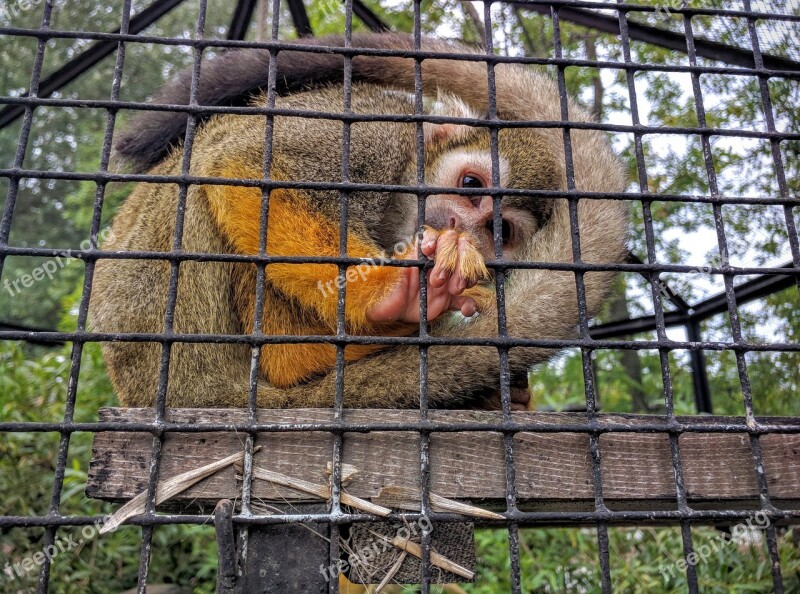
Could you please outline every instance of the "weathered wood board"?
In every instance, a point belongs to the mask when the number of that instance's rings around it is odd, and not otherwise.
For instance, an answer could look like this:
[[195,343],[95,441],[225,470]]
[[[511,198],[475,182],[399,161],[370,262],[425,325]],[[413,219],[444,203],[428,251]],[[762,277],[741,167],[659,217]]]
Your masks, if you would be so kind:
[[[594,497],[588,434],[572,432],[535,432],[537,424],[581,425],[586,423],[585,413],[513,413],[513,420],[533,429],[513,435],[516,492],[522,508],[593,509]],[[674,509],[676,489],[668,435],[661,432],[601,434],[600,445],[603,494],[610,509]],[[758,492],[753,455],[748,434],[686,432],[678,437],[687,495],[692,505],[713,508],[758,505]],[[488,431],[431,433],[431,492],[449,498],[480,501],[484,506],[496,503],[504,508],[506,481],[502,433]],[[419,435],[415,430],[344,433],[342,461],[360,470],[347,487],[348,494],[380,502],[381,489],[388,486],[420,487]],[[150,433],[102,432],[95,435],[87,492],[90,497],[111,500],[126,500],[146,489],[152,442]],[[257,434],[255,464],[296,478],[323,484],[327,481],[326,466],[332,459],[333,435],[325,430]],[[229,455],[243,447],[244,435],[236,432],[170,432],[166,433],[160,464],[160,477],[171,476]],[[775,506],[796,507],[800,499],[800,433],[765,434],[760,441],[770,496]],[[201,503],[239,497],[241,488],[231,467],[203,481],[176,497],[178,501]],[[167,414],[169,422],[208,425],[246,423],[247,411],[236,409],[172,409]],[[346,410],[343,420],[363,427],[374,423],[399,425],[419,422],[419,412],[395,410]],[[263,410],[258,410],[258,422],[287,424],[333,422],[333,412],[327,409]],[[502,413],[482,411],[431,411],[428,418],[434,423],[470,422],[501,425]],[[278,501],[309,501],[309,496],[257,480],[252,489],[253,497]],[[151,422],[154,414],[151,409],[101,409],[100,421]],[[637,425],[666,425],[666,417],[637,415],[599,415],[598,422]],[[731,424],[742,419],[703,417],[680,417],[681,423]],[[763,419],[787,425],[800,425],[798,418]]]

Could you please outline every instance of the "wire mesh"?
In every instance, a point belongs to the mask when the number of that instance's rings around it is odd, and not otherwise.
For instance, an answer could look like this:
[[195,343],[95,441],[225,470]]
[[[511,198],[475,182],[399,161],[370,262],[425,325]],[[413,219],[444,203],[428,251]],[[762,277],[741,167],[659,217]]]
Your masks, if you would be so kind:
[[[206,37],[207,0],[200,0],[192,39],[154,36],[133,25],[131,0],[124,0],[118,32],[70,31],[51,27],[54,2],[44,1],[39,28],[0,27],[0,36],[36,39],[37,47],[27,94],[0,96],[2,126],[21,117],[14,164],[0,173],[9,182],[0,227],[0,267],[8,257],[57,257],[60,249],[12,245],[9,241],[20,187],[25,180],[65,180],[96,183],[88,249],[70,251],[86,265],[75,332],[1,329],[0,339],[72,343],[64,417],[58,422],[19,422],[0,420],[0,431],[7,433],[56,433],[59,437],[52,491],[47,516],[0,515],[0,529],[44,527],[43,547],[52,546],[60,528],[94,524],[100,517],[61,515],[61,501],[71,439],[76,432],[143,431],[152,434],[146,512],[130,522],[141,527],[138,592],[146,591],[155,527],[164,524],[203,524],[208,517],[200,515],[156,513],[155,499],[164,437],[171,431],[237,431],[246,436],[241,506],[233,521],[243,527],[312,520],[330,525],[330,562],[341,557],[341,526],[375,518],[348,511],[341,504],[343,440],[348,431],[416,431],[420,433],[421,511],[399,515],[409,520],[458,521],[457,515],[433,512],[430,501],[430,439],[432,432],[489,431],[503,434],[506,493],[503,527],[508,531],[511,591],[522,592],[519,529],[524,526],[590,523],[597,528],[601,591],[612,592],[609,525],[662,521],[680,526],[684,560],[695,554],[692,526],[698,523],[732,522],[752,516],[753,510],[692,508],[687,499],[679,440],[684,433],[727,432],[748,436],[760,495],[760,510],[771,520],[766,539],[775,593],[785,591],[774,521],[800,519],[800,510],[774,507],[760,447],[763,435],[800,433],[793,420],[766,423],[756,415],[746,355],[759,352],[800,352],[800,344],[787,339],[759,345],[744,338],[738,312],[743,288],[735,283],[738,276],[761,275],[800,287],[800,248],[795,219],[798,200],[787,183],[781,142],[800,141],[798,131],[780,131],[775,124],[769,81],[775,78],[798,81],[800,71],[785,68],[787,63],[764,60],[758,23],[765,20],[797,30],[800,16],[778,12],[774,6],[745,0],[736,9],[672,7],[670,13],[680,19],[688,61],[687,65],[637,63],[632,60],[630,27],[640,16],[649,17],[658,8],[619,2],[529,1],[514,4],[550,15],[553,57],[501,56],[493,46],[493,3],[484,3],[483,18],[487,42],[484,55],[447,55],[452,59],[486,63],[490,107],[484,119],[432,117],[423,114],[422,61],[440,55],[421,49],[423,5],[414,0],[413,51],[361,49],[352,47],[353,3],[345,1],[344,45],[332,48],[306,43],[288,43],[279,39],[281,0],[273,0],[270,40],[259,42]],[[348,334],[345,326],[346,270],[367,260],[347,255],[349,201],[353,191],[405,191],[417,196],[421,226],[427,197],[443,189],[425,186],[423,122],[479,125],[490,129],[493,187],[480,190],[494,198],[495,255],[502,257],[500,198],[516,192],[500,186],[499,130],[512,127],[559,128],[562,132],[567,187],[565,191],[541,190],[534,195],[569,201],[573,263],[491,262],[499,304],[497,337],[481,339],[441,338],[428,334],[425,274],[421,278],[419,334],[412,337],[367,337]],[[512,415],[508,349],[530,346],[580,349],[587,416],[570,424],[536,424],[536,432],[570,432],[588,435],[594,505],[593,511],[523,511],[518,507],[515,474],[515,434],[528,428]],[[714,307],[723,308],[730,322],[732,341],[703,341],[696,329],[684,342],[669,337],[666,329],[672,324],[696,324],[704,319],[687,303],[681,318],[663,310],[661,274],[694,272],[694,266],[658,262],[652,202],[710,204],[721,261],[707,271],[724,279],[724,291]],[[247,423],[194,427],[173,423],[167,417],[167,392],[172,345],[180,342],[238,343],[251,347],[250,386]],[[262,514],[252,508],[253,450],[258,432],[329,431],[334,436],[330,511],[325,514]],[[158,389],[151,423],[75,422],[74,415],[84,345],[122,339],[133,342],[155,342],[162,345]],[[334,409],[333,421],[293,426],[258,422],[256,393],[262,345],[307,342],[336,346]],[[344,415],[345,347],[358,344],[415,345],[419,350],[419,422],[353,426]],[[240,335],[181,334],[173,331],[180,268],[185,261],[254,263],[257,269],[255,322],[251,333]],[[86,329],[95,263],[104,258],[163,260],[170,266],[168,304],[162,332],[119,335]],[[428,348],[452,344],[494,346],[499,354],[502,424],[429,423]],[[676,488],[674,510],[629,511],[608,509],[604,499],[601,466],[602,434],[667,432]],[[337,332],[330,336],[269,336],[262,332],[266,266],[284,263],[334,263],[338,268]],[[262,198],[258,255],[188,253],[181,248],[188,187],[200,183],[260,188]],[[107,184],[126,181],[178,184],[180,192],[171,252],[110,252],[98,245]],[[512,338],[507,334],[504,296],[507,272],[529,268],[573,272],[578,296],[579,338],[572,340]],[[623,426],[599,420],[594,359],[597,350],[652,350],[658,351],[667,422]],[[267,253],[267,234],[271,191],[277,188],[339,191],[339,253],[337,257],[282,257]],[[692,352],[728,351],[735,357],[745,417],[723,423],[685,423],[676,418],[670,355],[676,349]],[[343,132],[341,181],[337,184],[271,180],[273,120],[284,115],[341,120]],[[107,114],[99,168],[91,173],[25,168],[35,111],[44,108],[101,109]],[[118,110],[178,111],[189,115],[182,145],[183,163],[180,175],[130,174],[108,169]],[[262,180],[199,177],[190,173],[193,143],[201,119],[211,114],[257,114],[266,118]],[[375,120],[416,124],[417,186],[351,183],[349,160],[351,125]],[[595,265],[582,261],[577,201],[600,198],[639,202],[647,251],[645,261]],[[631,327],[612,329],[600,338],[588,321],[584,275],[604,269],[643,275],[649,282],[656,340],[612,339],[630,334]],[[188,48],[192,51],[192,83],[189,105],[159,104],[119,100],[127,46],[141,43]],[[333,113],[276,109],[277,54],[286,49],[344,56],[342,112]],[[225,48],[262,48],[270,53],[266,107],[198,106],[197,91],[205,52]],[[56,82],[42,85],[42,69],[48,42],[55,39],[93,40],[116,52],[109,100],[84,100],[54,94]],[[571,132],[585,129],[633,135],[637,189],[619,195],[576,190]],[[782,207],[792,261],[784,266],[730,266],[722,207],[744,203]],[[355,114],[351,109],[352,58],[361,54],[414,57],[414,115]],[[504,121],[497,116],[494,67],[502,62],[554,67],[561,100],[559,121]],[[651,134],[694,135],[700,137],[710,192],[696,195],[652,193],[642,139]],[[768,142],[778,184],[778,196],[729,196],[720,190],[711,146],[712,138],[750,138]],[[570,120],[565,70],[572,67],[616,69],[624,73],[632,124],[587,123]],[[766,129],[726,129],[708,121],[700,79],[708,74],[756,77],[765,118]],[[641,72],[685,73],[690,76],[697,126],[650,126],[640,121],[635,75]],[[564,56],[561,24],[570,10],[599,10],[612,17],[620,38],[622,59],[594,61]],[[745,19],[753,67],[703,61],[693,23],[695,16]],[[431,591],[431,534],[422,532],[421,592]],[[52,591],[50,559],[40,566],[37,592]],[[689,592],[700,591],[695,564],[685,564]],[[393,261],[394,266],[424,267],[421,260]],[[178,3],[155,2],[152,8],[161,14]],[[243,529],[241,551],[246,561],[247,531]],[[796,52],[791,47],[784,57],[794,61]],[[84,72],[91,58],[69,76]],[[338,582],[329,581],[330,592],[338,592]]]

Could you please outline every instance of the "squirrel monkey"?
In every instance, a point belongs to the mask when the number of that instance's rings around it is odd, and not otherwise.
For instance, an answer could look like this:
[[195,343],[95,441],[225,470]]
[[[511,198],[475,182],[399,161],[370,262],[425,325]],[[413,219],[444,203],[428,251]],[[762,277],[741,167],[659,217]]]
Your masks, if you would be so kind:
[[[435,336],[489,338],[498,336],[494,286],[484,261],[494,259],[494,235],[501,237],[503,261],[573,262],[573,247],[567,200],[509,193],[501,198],[502,229],[494,230],[493,199],[478,190],[492,187],[493,171],[489,128],[457,124],[424,123],[425,185],[450,190],[427,197],[423,230],[418,229],[417,196],[406,192],[351,191],[347,215],[347,256],[365,258],[416,258],[418,249],[435,263],[427,272],[430,333]],[[207,262],[201,257],[181,262],[172,331],[177,334],[248,335],[256,328],[256,265],[244,262]],[[163,332],[171,264],[160,259],[100,259],[96,265],[90,309],[94,331],[115,333],[158,333]],[[188,253],[259,254],[263,194],[259,188],[216,183],[189,186],[186,197],[181,250]],[[279,262],[266,265],[261,332],[266,335],[333,335],[337,329],[336,264]],[[244,406],[248,397],[251,356],[248,343],[179,341],[172,345],[167,396],[168,406]],[[383,265],[347,268],[344,330],[351,335],[411,335],[419,331],[419,268]],[[340,199],[337,190],[276,188],[269,195],[265,253],[278,257],[339,256]],[[574,336],[578,320],[576,285],[572,271],[520,269],[508,272],[505,299],[508,337],[561,339]],[[257,391],[258,406],[329,406],[333,401],[335,348],[329,344],[289,342],[262,346]],[[273,181],[341,182],[343,125],[336,120],[275,115],[269,175]],[[361,344],[346,346],[345,406],[413,406],[419,395],[418,347]],[[206,120],[195,133],[189,168],[191,176],[260,180],[263,176],[266,117],[255,115],[219,115]],[[350,124],[349,182],[414,187],[416,180],[416,127],[413,123],[357,121]],[[498,131],[500,188],[565,191],[566,186],[562,129],[513,127]],[[428,360],[430,403],[436,407],[473,403],[499,387],[499,360],[495,346],[430,346]],[[180,192],[176,184],[139,184],[120,210],[106,250],[171,252]],[[279,109],[342,113],[343,96],[341,56],[282,51],[278,55]],[[412,115],[413,62],[400,57],[358,56],[352,62],[351,110],[355,114]],[[488,110],[486,65],[479,62],[426,59],[423,63],[424,92],[435,99],[429,115],[477,119]],[[172,148],[185,130],[186,114],[146,112],[136,117],[116,145],[118,154],[142,170],[161,175],[179,175],[183,166],[181,152]],[[202,106],[250,102],[263,107],[269,52],[242,49],[205,63],[197,100]],[[557,87],[549,78],[516,65],[496,66],[497,114],[501,119],[555,121],[561,120]],[[158,386],[161,345],[139,341],[103,343],[110,374],[123,406],[152,406]],[[577,204],[582,262],[618,263],[625,255],[626,207],[618,200],[581,199]],[[581,191],[619,192],[624,184],[623,169],[598,131],[571,130],[575,183]],[[548,359],[553,349],[517,346],[508,352],[512,383],[524,378],[530,365]],[[611,272],[585,273],[587,311],[595,312],[608,292]],[[400,34],[354,36],[353,47],[410,50],[411,38]],[[184,74],[161,95],[167,103],[187,103],[190,80]],[[422,49],[467,53],[466,48],[426,39]],[[588,114],[570,102],[570,120],[589,120]],[[341,46],[342,39],[324,38],[314,43]]]

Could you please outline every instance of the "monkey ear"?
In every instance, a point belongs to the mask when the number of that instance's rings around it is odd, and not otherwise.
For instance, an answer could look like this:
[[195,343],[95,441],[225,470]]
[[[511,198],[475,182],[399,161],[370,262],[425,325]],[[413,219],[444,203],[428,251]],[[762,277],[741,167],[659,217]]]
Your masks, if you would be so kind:
[[427,122],[423,124],[425,146],[429,147],[430,145],[444,142],[450,139],[454,139],[464,135],[468,129],[467,126],[449,123],[445,124],[438,124]]
[[[478,115],[458,96],[440,91],[435,102],[431,105],[428,115],[461,118],[478,119]],[[458,138],[466,135],[470,129],[468,125],[453,123],[446,123],[440,124],[428,122],[423,124],[425,144],[428,145]]]

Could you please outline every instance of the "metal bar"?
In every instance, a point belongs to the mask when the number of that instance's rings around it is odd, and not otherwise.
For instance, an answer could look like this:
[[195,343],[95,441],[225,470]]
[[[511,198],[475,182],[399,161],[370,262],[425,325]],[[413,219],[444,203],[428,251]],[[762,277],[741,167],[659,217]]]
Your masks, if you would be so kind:
[[[498,527],[512,521],[519,522],[521,527],[536,526],[550,527],[591,526],[600,521],[619,526],[660,526],[673,525],[684,519],[692,525],[706,525],[735,524],[753,518],[753,509],[721,509],[717,510],[692,510],[685,512],[673,510],[621,511],[610,510],[601,513],[594,511],[519,511],[503,520],[482,520],[475,525]],[[238,516],[233,518],[234,524],[253,526],[291,524],[315,522],[337,525],[343,525],[359,522],[372,522],[376,521],[375,515],[361,513],[333,516],[329,513],[278,513],[245,518]],[[26,528],[46,526],[82,526],[102,523],[104,516],[0,516],[0,528]],[[209,514],[169,514],[149,515],[143,514],[126,520],[126,526],[207,525],[209,521]],[[793,508],[765,514],[772,521],[793,525],[800,524],[800,509]],[[464,516],[459,514],[431,512],[430,519],[436,522],[463,522]],[[395,520],[419,521],[422,516],[416,511],[389,516]]]
[[[71,422],[74,418],[84,344],[72,343],[70,370],[64,418],[64,422]],[[51,513],[56,513],[60,507],[65,475],[65,471],[71,438],[71,432],[62,432],[51,501]],[[92,259],[85,261],[84,277],[76,324],[76,332],[84,332],[87,327],[88,312],[96,261]],[[97,249],[106,187],[105,183],[100,182],[96,184],[90,229],[89,252]],[[116,122],[116,111],[108,110],[98,171],[104,171],[108,169],[111,154],[113,133]],[[119,98],[126,52],[125,42],[118,42],[110,94],[112,102]],[[131,0],[124,0],[120,17],[120,32],[127,32],[131,21]],[[42,591],[46,593],[50,559],[42,567],[39,584]],[[45,537],[45,546],[50,546],[55,536],[55,531],[47,530]]]
[[[701,38],[694,38],[696,55],[747,68],[756,68],[752,51]],[[668,30],[643,24],[628,20],[628,36],[632,39],[688,54],[688,50],[685,36]],[[559,17],[574,23],[615,35],[620,35],[620,26],[616,18],[585,9],[561,6],[558,10]],[[800,63],[786,58],[763,54],[763,67],[767,68],[794,71],[800,70]],[[517,2],[512,3],[518,6],[545,15],[550,15],[550,6]],[[635,11],[631,8],[626,8],[624,12]]]
[[[787,271],[786,275],[763,275],[734,287],[734,292],[738,303],[743,304],[775,293],[795,285],[796,274]],[[727,311],[726,293],[722,292],[692,305],[692,312],[688,314],[681,312],[665,312],[664,317],[665,327],[686,326],[692,318],[698,322]],[[657,328],[655,316],[650,315],[632,319],[616,321],[598,325],[593,327],[590,332],[592,338],[600,340],[614,337],[653,331]],[[779,268],[790,268],[794,265],[790,261]]]
[[[589,453],[591,461],[591,472],[594,495],[594,505],[596,513],[603,513],[607,511],[603,490],[599,433],[589,433]],[[600,567],[600,583],[603,594],[611,594],[612,590],[608,523],[599,519],[596,525],[598,544],[598,560]],[[592,348],[581,348],[581,358],[587,414],[591,423],[597,418],[597,403],[596,380],[593,370],[592,362],[595,352]],[[589,331],[584,273],[577,270],[574,274],[579,320],[578,329],[582,339],[590,338]],[[582,262],[578,211],[578,200],[573,196],[568,199],[569,216],[572,239],[572,258],[574,262]],[[567,189],[573,192],[576,188],[571,130],[567,127],[562,127],[562,135]],[[559,89],[561,119],[564,123],[570,119],[567,88],[566,84],[565,67],[560,66],[557,70],[557,83]],[[559,58],[563,57],[559,11],[554,7],[549,7],[553,26],[553,44],[555,56]],[[627,39],[623,36],[623,47],[627,49]]]
[[[117,49],[118,42],[110,39],[98,42],[40,82],[36,97],[48,97],[80,76]],[[127,34],[136,34],[143,30],[182,3],[185,0],[156,0],[153,4],[131,19]],[[6,127],[24,113],[24,107],[20,105],[9,105],[0,111],[0,129]],[[48,36],[45,31],[40,37],[47,40]],[[119,27],[110,33],[120,33]]]
[[[172,352],[172,344],[162,343],[159,373],[154,409],[156,422],[162,422],[165,416],[169,371]],[[152,441],[145,513],[152,516],[155,512],[155,502],[159,477],[159,462],[163,446],[164,434],[153,434]],[[163,334],[170,334],[173,330],[177,298],[180,263],[171,261],[170,266],[167,301],[164,315]],[[137,594],[146,594],[154,527],[142,527],[142,533],[137,588]],[[172,246],[172,251],[180,251],[183,241],[183,237],[187,197],[189,185],[182,182],[179,187]],[[182,152],[181,174],[186,175],[189,170],[197,125],[196,117],[190,115],[188,119]],[[197,91],[199,84],[203,50],[197,46],[193,51],[193,59],[190,94],[190,104],[196,104]],[[194,30],[194,38],[204,38],[207,8],[207,0],[199,0],[199,8]]]
[[[55,39],[108,40],[116,42],[123,41],[185,47],[242,48],[270,48],[356,56],[367,55],[444,58],[457,61],[475,61],[477,54],[449,53],[426,51],[332,47],[300,43],[295,41],[265,42],[210,38],[202,40],[193,40],[177,37],[90,31],[85,32],[57,29],[50,29],[44,34],[37,29],[0,26],[0,35]],[[758,69],[733,66],[709,66],[670,64],[657,64],[637,62],[629,64],[612,60],[589,60],[577,58],[554,58],[496,55],[484,58],[481,53],[481,62],[510,63],[541,65],[557,65],[627,69],[638,71],[669,72],[697,72],[703,74],[725,74],[749,76],[759,74],[786,78],[794,80],[800,78],[800,70],[774,70],[766,68]],[[4,97],[4,102],[25,100],[14,97]],[[160,109],[154,105],[151,109]]]
[[[196,424],[166,421],[161,424],[137,421],[65,422],[0,422],[0,432],[76,432],[177,433],[249,432],[258,433],[292,433],[313,431],[328,432],[345,431],[358,433],[379,431],[384,432],[404,432],[411,431],[437,433],[470,432],[497,432],[497,424],[488,424],[482,421],[462,421],[447,420],[440,411],[434,420],[394,422],[350,421],[344,430],[341,425],[331,421],[307,422],[287,424],[278,422],[215,421]],[[734,433],[758,435],[787,433],[800,434],[800,417],[759,417],[751,426],[739,417],[717,417],[712,420],[701,417],[677,417],[669,423],[661,417],[648,416],[648,422],[633,424],[625,422],[629,415],[599,415],[593,422],[588,422],[583,411],[573,411],[574,419],[567,423],[555,416],[553,422],[548,422],[549,416],[561,413],[539,413],[541,418],[520,418],[517,414],[508,425],[508,431],[515,433],[526,431],[540,433],[670,433]],[[232,416],[239,416],[240,409],[228,409]]]
[[[675,486],[675,495],[677,508],[682,511],[688,511],[683,462],[679,445],[679,435],[675,432],[669,432],[669,443]],[[658,343],[666,343],[667,339],[662,300],[666,285],[659,279],[659,271],[649,273],[650,286],[653,303]],[[663,387],[663,397],[668,418],[671,423],[674,419],[674,392],[669,360],[669,349],[659,346],[659,355]],[[652,264],[657,261],[655,238],[651,200],[641,200],[647,250],[647,262]],[[643,194],[648,188],[648,176],[641,134],[634,134],[634,142],[639,188]],[[634,71],[627,69],[625,73],[631,110],[632,121],[636,125],[640,123]],[[630,38],[629,24],[624,13],[620,11],[618,15],[618,23],[623,44],[623,53],[626,63],[631,63]],[[694,553],[694,547],[691,526],[683,520],[680,524],[684,558],[689,560]],[[695,568],[693,564],[687,564],[686,569],[687,586],[690,594],[697,594],[699,587]],[[687,311],[680,306],[684,304],[679,302],[679,311]]]
[[375,13],[361,0],[352,0],[352,8],[353,12],[371,31],[378,32],[390,31],[391,29],[386,23],[381,20],[379,16]]
[[252,16],[258,0],[238,0],[232,16],[232,19],[226,36],[228,40],[244,40],[247,32],[252,21]]
[[[431,512],[430,499],[430,433],[420,431],[419,450],[420,482],[420,512],[426,520]],[[429,418],[428,347],[420,347],[419,351],[420,397],[419,416],[420,422],[427,422]],[[430,562],[431,534],[430,530],[423,530],[421,540],[422,552],[420,581],[423,594],[428,594],[430,589]],[[416,140],[415,149],[417,161],[416,169],[417,181],[418,186],[425,186],[425,149],[423,125],[419,122],[416,126]],[[419,332],[421,336],[427,336],[427,292],[428,288],[426,275],[420,270],[420,317]],[[414,59],[414,114],[423,114],[422,77],[422,68],[420,59]],[[413,46],[415,50],[421,49],[421,27],[422,13],[421,0],[413,0]],[[427,196],[421,192],[417,194],[418,216],[418,226],[424,222]]]
[[[0,177],[102,182],[129,182],[178,183],[302,189],[315,190],[347,189],[353,191],[415,192],[415,186],[345,182],[276,181],[247,178],[223,178],[206,176],[112,173],[108,172],[86,173],[26,169],[21,167],[8,169],[0,168]],[[775,199],[746,196],[720,197],[676,194],[654,195],[625,192],[615,193],[505,188],[488,188],[482,189],[462,188],[458,190],[464,195],[493,195],[562,198],[570,197],[616,200],[638,200],[643,198],[668,202],[726,204],[747,204],[800,206],[800,199]],[[398,116],[336,115],[325,112],[238,107],[216,108],[177,106],[173,108],[153,104],[153,111],[178,111],[190,114],[217,113],[260,115],[273,115],[325,119],[354,122],[401,122],[416,123],[422,120],[414,116]],[[710,135],[737,138],[777,138],[781,140],[800,140],[800,134],[786,134],[750,133],[738,131],[709,130]],[[634,132],[633,127],[578,123],[569,123],[572,129],[592,129],[610,132]],[[438,123],[453,123],[489,127],[481,120],[470,121],[457,118],[431,117],[424,120]],[[665,130],[654,128],[639,130],[643,133],[671,133],[685,135],[697,134],[699,130],[693,128]],[[661,264],[661,271],[696,272],[698,267],[674,265]],[[771,272],[768,268],[736,267],[733,273],[744,274],[758,274]],[[130,106],[123,102],[89,102],[93,107],[109,109]],[[555,128],[564,124],[547,122],[529,122],[524,127],[535,128]],[[452,187],[428,186],[429,194],[452,192]],[[498,121],[496,125],[506,128],[523,127],[520,123]],[[721,268],[711,266],[709,272],[719,272]],[[69,101],[52,102],[69,107]],[[607,268],[623,266],[618,264],[607,264]],[[73,255],[80,254],[80,250],[69,250]],[[522,268],[526,263],[520,262],[513,265]],[[628,266],[625,270],[636,270],[636,266]],[[49,253],[67,251],[53,249]],[[546,265],[537,263],[537,267]]]
[[[65,471],[67,450],[70,436],[70,432],[61,432],[59,443],[58,455],[49,507],[49,513],[58,512]],[[9,185],[5,204],[0,221],[0,245],[7,245],[20,184],[20,179],[11,179]],[[22,164],[30,139],[30,134],[34,108],[28,106],[24,111],[24,119],[19,133],[14,162],[17,167]],[[39,38],[31,74],[31,94],[36,95],[40,86],[41,73],[46,47],[46,40]],[[46,562],[41,565],[37,585],[37,594],[46,594],[49,585],[51,565],[47,557]],[[53,0],[47,0],[44,5],[40,22],[40,28],[45,29],[49,27],[54,4]],[[57,527],[49,526],[45,529],[44,545],[53,545]],[[68,401],[63,421],[72,421],[70,405]],[[0,276],[6,259],[0,255]]]
[[43,341],[36,338],[36,336],[40,333],[52,331],[43,328],[39,328],[5,322],[0,322],[0,332],[8,331],[29,333],[29,337],[21,339],[30,344],[34,344],[40,346],[59,347],[67,343],[64,341],[55,341],[51,342],[47,341]]
[[[734,292],[738,303],[744,303],[758,299],[795,285],[800,275],[794,274],[783,276],[760,277],[734,287]],[[707,299],[695,305],[693,316],[701,320],[725,311],[724,294],[719,294],[718,296]],[[793,263],[789,262],[781,266],[785,268],[791,268]]]
[[[248,430],[246,431],[245,450],[242,477],[241,517],[248,517],[252,515],[251,498],[253,475],[253,457],[256,434],[248,429],[257,421],[257,387],[260,370],[261,348],[252,345],[250,368],[247,417]],[[244,575],[248,574],[249,567],[254,565],[254,559],[260,552],[253,549],[261,542],[259,534],[252,533],[249,526],[240,526],[237,535],[237,550],[239,554],[239,565]],[[256,299],[252,332],[261,334],[263,321],[265,286],[265,264],[256,264]],[[261,203],[259,223],[259,256],[266,253],[268,223],[271,189],[264,186],[261,190]],[[272,164],[272,142],[274,127],[274,116],[267,114],[265,120],[265,128],[264,135],[265,147],[262,165],[262,177],[269,180]],[[275,83],[277,74],[276,50],[271,50],[267,76],[267,105],[274,108],[276,97]],[[272,0],[271,41],[277,41],[280,23],[280,0]]]
[[[770,496],[768,479],[763,464],[762,445],[758,436],[751,436],[750,441],[755,471],[760,493],[761,513],[775,509]],[[774,593],[784,594],[784,583],[775,527],[771,525],[767,528],[766,542],[770,558]],[[771,130],[775,129],[775,119],[767,77],[759,76],[759,87],[767,128]],[[771,154],[781,196],[787,196],[789,192],[779,144],[771,141]],[[792,208],[783,208],[789,239],[790,248],[795,262],[800,261],[800,247]],[[747,22],[753,56],[756,67],[762,66],[765,58],[761,51],[755,19],[748,15]],[[750,0],[743,0],[743,8],[748,11],[752,9]],[[798,289],[800,287],[800,274],[796,277]],[[747,410],[747,394],[745,390],[745,406]],[[734,338],[738,338],[734,327]]]
[[299,37],[310,37],[314,35],[305,6],[301,0],[287,0],[287,2],[293,24]]
[[[598,339],[593,338],[563,339],[519,339],[510,337],[456,338],[433,336],[419,337],[413,336],[403,337],[360,335],[266,335],[259,337],[243,334],[174,334],[167,336],[162,333],[53,333],[37,335],[37,339],[45,341],[68,341],[76,343],[119,341],[136,343],[153,342],[161,344],[185,343],[190,344],[244,344],[252,346],[279,344],[379,345],[394,346],[400,345],[425,346],[490,346],[496,348],[535,347],[558,350],[567,348],[645,350],[656,349],[666,345],[669,349],[729,351],[734,352],[800,352],[800,345],[796,342],[751,342],[709,341],[698,343],[669,339],[665,342],[656,340]],[[26,340],[30,336],[26,333],[0,332],[0,340]]]
[[[511,422],[511,378],[508,349],[500,348],[498,352],[500,366],[499,373],[501,405],[503,414],[503,430],[505,477],[505,500],[507,513],[512,513],[517,510],[516,468],[514,457],[514,434],[506,429]],[[508,527],[508,541],[510,564],[510,585],[513,594],[521,594],[522,588],[520,553],[520,538],[517,524],[511,523]],[[498,336],[507,337],[506,282],[506,275],[504,271],[498,271],[495,275],[495,289],[497,297],[497,320]],[[489,129],[491,148],[490,154],[492,175],[491,186],[497,188],[501,186],[500,175],[499,131],[496,127]],[[488,120],[492,121],[498,119],[497,106],[495,65],[488,61],[486,65],[488,88]],[[502,256],[501,219],[501,196],[493,196],[493,231],[494,254],[497,259]],[[483,6],[485,53],[488,56],[494,55],[491,3],[486,2]],[[565,150],[565,160],[567,165],[568,181],[572,163],[570,151]],[[580,307],[582,277],[575,275],[579,290],[578,297]],[[562,120],[568,118],[566,111],[561,111]],[[559,71],[559,84],[561,84],[563,71]],[[564,128],[564,134],[569,135],[568,131]]]
[[[664,281],[660,279],[658,281],[659,285],[655,287],[661,295],[665,297],[680,311],[688,314],[691,306]],[[637,256],[630,251],[628,254],[628,262],[636,264],[644,264],[644,262]],[[649,281],[650,279],[646,272],[642,275]],[[655,262],[649,262],[649,264],[653,264]]]
[[218,564],[216,594],[235,594],[237,572],[236,567],[236,544],[234,538],[234,534],[232,518],[234,507],[232,501],[228,499],[222,499],[216,504],[214,515],[214,521],[216,537],[218,548]]
[[[698,413],[713,414],[713,407],[711,399],[711,394],[704,351],[700,350],[691,350],[690,354],[695,400],[696,406]],[[696,318],[691,318],[687,323],[686,327],[687,337],[690,342],[700,342],[701,338],[701,334],[699,322]]]

